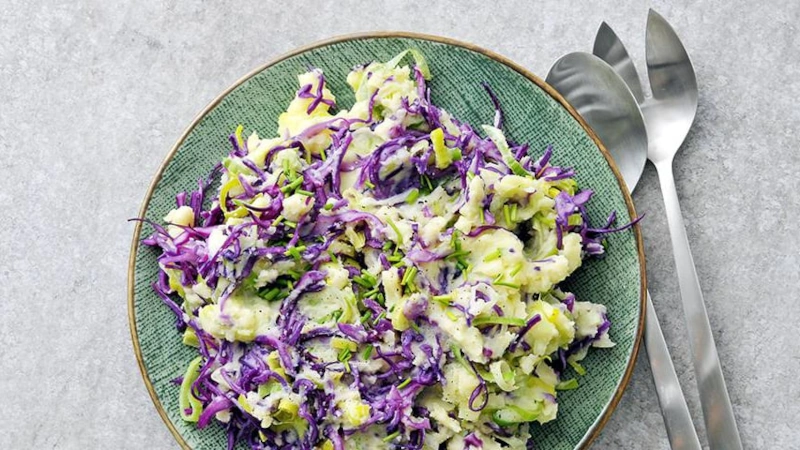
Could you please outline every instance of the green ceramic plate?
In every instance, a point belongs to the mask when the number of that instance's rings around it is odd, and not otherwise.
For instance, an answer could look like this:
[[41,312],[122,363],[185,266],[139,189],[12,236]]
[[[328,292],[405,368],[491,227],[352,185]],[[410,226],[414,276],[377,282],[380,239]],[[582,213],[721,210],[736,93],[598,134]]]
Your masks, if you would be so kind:
[[[296,77],[310,66],[322,67],[339,104],[348,105],[353,101],[344,80],[351,67],[374,60],[387,60],[406,48],[417,48],[426,56],[433,74],[431,85],[433,102],[477,127],[493,120],[493,108],[479,82],[488,81],[499,97],[505,113],[507,135],[515,141],[530,143],[535,152],[541,152],[549,143],[555,146],[554,163],[576,167],[578,183],[595,191],[589,216],[600,224],[610,211],[617,211],[620,223],[626,223],[634,215],[632,203],[608,154],[592,132],[559,95],[537,77],[503,57],[471,45],[437,37],[403,33],[384,33],[343,37],[302,48],[264,66],[244,77],[210,104],[189,127],[170,152],[155,177],[143,203],[139,216],[158,221],[173,207],[175,193],[192,188],[228,151],[227,135],[241,123],[265,136],[276,131],[277,119],[298,88]],[[591,352],[585,363],[590,373],[580,379],[581,388],[560,393],[558,419],[543,426],[534,426],[533,434],[537,449],[571,449],[585,447],[595,438],[617,404],[631,374],[641,336],[645,285],[644,260],[638,227],[633,231],[610,236],[607,258],[589,261],[570,279],[568,288],[581,299],[607,304],[612,323],[611,336],[617,344],[613,349]],[[224,429],[216,423],[201,431],[179,419],[178,387],[169,382],[182,373],[196,352],[182,344],[172,314],[149,288],[157,275],[156,251],[139,244],[143,231],[139,224],[134,231],[129,270],[129,314],[133,344],[146,386],[161,416],[182,447],[198,449],[225,449]]]

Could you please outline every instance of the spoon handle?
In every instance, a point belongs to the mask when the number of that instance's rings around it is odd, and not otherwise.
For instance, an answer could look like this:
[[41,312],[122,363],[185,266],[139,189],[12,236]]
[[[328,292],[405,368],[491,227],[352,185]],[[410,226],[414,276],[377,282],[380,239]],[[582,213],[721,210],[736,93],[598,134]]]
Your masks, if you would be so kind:
[[659,323],[649,292],[647,292],[646,320],[644,334],[644,342],[652,373],[670,444],[672,450],[698,450],[702,448],[676,374],[668,348]]
[[707,314],[680,207],[672,171],[672,162],[671,157],[656,164],[665,205],[685,317],[689,334],[695,372],[709,443],[711,449],[741,449],[742,446],[730,400],[726,387],[718,355]]

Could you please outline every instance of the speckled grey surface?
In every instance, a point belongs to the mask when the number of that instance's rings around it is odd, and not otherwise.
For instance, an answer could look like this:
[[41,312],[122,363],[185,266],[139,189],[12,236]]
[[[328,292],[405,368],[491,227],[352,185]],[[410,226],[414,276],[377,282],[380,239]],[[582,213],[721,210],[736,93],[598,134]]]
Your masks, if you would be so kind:
[[[799,275],[800,152],[796,149],[800,117],[796,102],[800,92],[800,3],[778,0],[761,2],[713,0],[702,2],[587,1],[507,2],[365,2],[139,2],[3,0],[0,4],[0,184],[0,365],[3,375],[0,382],[0,447],[12,449],[177,448],[146,394],[131,348],[126,312],[126,270],[133,216],[159,163],[187,124],[216,95],[250,69],[298,46],[335,35],[358,31],[396,29],[432,33],[469,41],[503,54],[543,75],[559,54],[590,47],[596,28],[604,18],[615,28],[641,66],[646,9],[652,5],[676,27],[694,61],[701,92],[697,122],[674,166],[679,194],[727,382],[746,448],[799,449],[800,347],[797,343]],[[649,213],[643,224],[650,288],[696,423],[702,426],[666,224],[655,171],[649,165],[634,198],[640,211]],[[664,449],[668,446],[646,359],[641,356],[624,399],[596,443],[595,448]]]

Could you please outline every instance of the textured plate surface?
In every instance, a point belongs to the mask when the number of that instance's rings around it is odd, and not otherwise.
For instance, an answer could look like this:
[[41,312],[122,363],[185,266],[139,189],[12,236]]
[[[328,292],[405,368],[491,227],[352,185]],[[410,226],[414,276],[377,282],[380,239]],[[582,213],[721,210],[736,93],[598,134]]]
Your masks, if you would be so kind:
[[[534,154],[539,156],[548,144],[554,145],[553,164],[575,166],[579,185],[596,191],[589,212],[594,224],[602,224],[610,211],[617,211],[619,223],[627,223],[633,214],[632,202],[608,156],[593,134],[555,92],[530,73],[502,57],[471,45],[437,37],[403,33],[370,34],[339,38],[300,49],[248,75],[213,102],[198,116],[168,155],[146,195],[140,215],[158,222],[174,205],[175,193],[193,188],[229,150],[228,136],[240,122],[247,133],[256,129],[263,138],[274,135],[278,118],[298,88],[297,76],[311,66],[322,68],[340,107],[348,107],[354,101],[344,78],[353,66],[375,60],[385,61],[407,48],[417,48],[426,56],[433,74],[431,85],[433,102],[476,127],[492,122],[494,108],[479,82],[488,81],[498,96],[505,113],[505,130],[510,140],[529,143]],[[638,226],[634,232],[619,233],[610,237],[607,257],[585,262],[566,285],[579,299],[607,304],[612,325],[611,337],[617,344],[614,348],[592,351],[584,362],[589,374],[580,378],[580,389],[560,393],[558,419],[545,425],[532,427],[537,449],[570,449],[587,446],[609,417],[628,382],[641,335],[643,315],[644,261]],[[177,402],[179,388],[170,381],[181,374],[196,351],[183,345],[172,314],[149,288],[157,275],[156,251],[138,243],[151,229],[137,225],[134,233],[129,271],[129,316],[134,347],[145,382],[158,411],[182,447],[198,449],[226,448],[223,428],[216,423],[201,431],[181,421]]]

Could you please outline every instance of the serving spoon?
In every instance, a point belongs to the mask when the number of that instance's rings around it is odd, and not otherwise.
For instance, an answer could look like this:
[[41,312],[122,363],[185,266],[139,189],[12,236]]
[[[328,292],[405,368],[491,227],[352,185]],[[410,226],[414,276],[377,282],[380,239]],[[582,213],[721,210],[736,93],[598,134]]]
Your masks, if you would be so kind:
[[[620,169],[623,179],[632,192],[635,188],[646,164],[648,140],[643,118],[636,100],[623,81],[607,63],[589,53],[575,52],[563,56],[554,64],[545,81],[560,92],[588,123],[609,151]],[[649,292],[646,301],[646,319],[644,333],[645,346],[671,446],[673,450],[700,450],[701,446],[676,374]]]
[[633,63],[621,42],[608,25],[601,26],[595,39],[594,53],[618,70],[632,92],[640,100],[648,134],[648,157],[657,169],[664,201],[688,332],[699,394],[710,447],[714,449],[741,449],[742,445],[722,371],[680,208],[672,170],[673,160],[694,121],[698,102],[698,87],[693,67],[686,51],[674,30],[663,17],[651,9],[648,15],[646,38],[646,62],[652,97],[645,99]]

